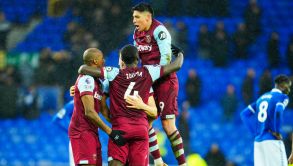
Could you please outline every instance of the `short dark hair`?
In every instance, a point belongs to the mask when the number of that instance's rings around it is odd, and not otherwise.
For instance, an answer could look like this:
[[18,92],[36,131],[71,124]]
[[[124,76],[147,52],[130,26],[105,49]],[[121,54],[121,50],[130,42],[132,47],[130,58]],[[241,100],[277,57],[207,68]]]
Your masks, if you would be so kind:
[[280,85],[280,84],[285,83],[290,83],[291,81],[289,77],[283,74],[279,74],[281,75],[276,76],[274,81],[276,85],[277,84]]
[[133,7],[132,8],[132,12],[135,11],[143,12],[146,11],[152,14],[153,17],[154,15],[154,11],[150,4],[143,2],[142,2],[138,4]]
[[133,64],[137,59],[138,61],[138,51],[136,47],[132,45],[129,44],[129,45],[124,46],[120,51],[122,61],[126,64],[128,65]]

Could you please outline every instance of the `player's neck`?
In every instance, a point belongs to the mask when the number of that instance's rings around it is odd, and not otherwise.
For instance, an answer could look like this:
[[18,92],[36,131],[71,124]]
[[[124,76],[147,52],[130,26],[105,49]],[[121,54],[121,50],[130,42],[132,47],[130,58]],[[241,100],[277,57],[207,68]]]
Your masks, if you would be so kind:
[[133,68],[138,66],[135,64],[129,64],[131,65],[127,65],[126,68]]
[[145,31],[148,31],[151,27],[152,23],[152,19],[146,27]]

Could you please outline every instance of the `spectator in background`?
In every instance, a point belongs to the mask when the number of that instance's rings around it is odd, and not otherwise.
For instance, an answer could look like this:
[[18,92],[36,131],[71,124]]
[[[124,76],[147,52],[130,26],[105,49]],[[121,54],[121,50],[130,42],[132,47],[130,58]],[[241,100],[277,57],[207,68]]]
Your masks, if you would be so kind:
[[78,25],[76,22],[72,21],[73,22],[70,22],[67,24],[67,28],[65,32],[64,33],[63,38],[64,42],[68,44],[69,45],[73,44],[71,42],[72,35],[73,36],[77,33]]
[[237,31],[234,33],[232,38],[234,46],[234,56],[238,59],[246,59],[248,55],[247,55],[249,43],[249,35],[247,31],[246,25],[243,23],[239,23],[238,26]]
[[201,88],[201,80],[197,73],[198,72],[194,69],[190,69],[188,72],[188,76],[187,80],[185,84],[185,90],[187,98],[187,100],[190,104],[190,106],[195,107],[199,105],[200,104]]
[[35,70],[35,81],[36,85],[54,85],[56,82],[54,74],[55,74],[56,67],[52,58],[52,52],[50,48],[43,48],[40,53],[39,65]]
[[188,109],[189,111],[189,102],[186,101],[182,103],[182,107],[181,112],[178,119],[178,128],[181,134],[182,140],[183,138],[184,146],[184,150],[186,155],[188,155],[190,151],[189,146],[189,138],[190,138],[188,122],[189,116]]
[[6,50],[7,48],[6,46],[7,36],[11,28],[11,26],[10,22],[7,21],[5,15],[5,13],[1,11],[0,12],[0,50]]
[[261,29],[261,9],[258,5],[256,0],[250,0],[248,7],[245,9],[244,16],[245,24],[247,25],[248,33],[249,31],[250,41],[253,42],[254,42],[256,38],[260,35],[262,27]]
[[1,91],[0,100],[0,118],[13,118],[17,116],[17,107],[16,109],[18,94],[18,88],[21,83],[20,77],[18,72],[14,66],[8,66],[1,71],[0,72],[0,93]]
[[273,87],[273,79],[271,73],[269,69],[266,69],[261,76],[259,82],[259,95],[261,95],[271,90],[271,87]]
[[213,143],[210,148],[209,152],[206,155],[204,159],[206,160],[208,166],[226,166],[226,159],[223,153],[220,151],[219,146],[217,143]]
[[[180,0],[169,0],[167,4],[167,12],[169,15],[170,16],[181,16],[183,12],[184,7],[183,4],[184,6],[184,1]],[[156,16],[156,13],[155,14]]]
[[247,73],[245,78],[242,84],[242,97],[244,101],[245,104],[248,105],[254,100],[254,84],[255,74],[255,70],[253,68],[249,68],[248,70],[247,68]]
[[275,68],[279,66],[280,62],[280,58],[279,41],[279,34],[277,32],[273,32],[272,31],[271,36],[267,44],[267,51],[269,66],[271,68]]
[[293,71],[293,40],[292,38],[287,47],[286,55],[288,66],[290,69],[292,73]]
[[188,30],[186,26],[185,22],[181,21],[178,21],[176,24],[177,35],[177,39],[176,44],[180,46],[185,52],[188,52],[188,43],[187,39],[188,35]]
[[229,121],[233,119],[234,113],[236,110],[238,105],[238,101],[235,93],[235,89],[234,85],[230,84],[228,86],[227,84],[226,92],[222,98],[221,100],[221,104],[224,111],[224,120],[228,120]]
[[210,58],[211,52],[212,40],[212,36],[210,32],[209,33],[208,28],[206,24],[201,24],[199,30],[197,37],[198,37],[197,42],[198,40],[198,53],[200,57],[204,59],[209,58]]
[[227,65],[228,61],[229,42],[229,38],[225,30],[225,27],[224,22],[220,21],[216,23],[216,29],[213,36],[212,42],[212,46],[211,59],[212,59],[215,66],[218,67],[224,67]]

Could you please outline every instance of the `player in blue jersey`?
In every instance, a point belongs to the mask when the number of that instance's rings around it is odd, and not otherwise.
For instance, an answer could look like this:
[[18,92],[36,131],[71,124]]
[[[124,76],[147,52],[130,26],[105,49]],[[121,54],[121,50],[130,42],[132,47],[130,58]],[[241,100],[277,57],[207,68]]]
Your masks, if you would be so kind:
[[[64,132],[68,133],[68,129],[70,121],[74,108],[74,101],[72,100],[67,103],[66,103],[62,109],[57,112],[57,113],[53,118],[53,123],[54,123],[60,127]],[[73,158],[72,150],[70,142],[69,143],[69,158],[70,166],[75,166]]]
[[255,102],[251,104],[241,112],[241,118],[244,123],[254,135],[254,166],[287,166],[288,164],[284,145],[282,140],[281,129],[282,121],[283,117],[283,113],[289,101],[288,95],[290,91],[291,83],[290,79],[285,75],[278,75],[275,79],[275,87],[271,91],[264,94],[258,98]]

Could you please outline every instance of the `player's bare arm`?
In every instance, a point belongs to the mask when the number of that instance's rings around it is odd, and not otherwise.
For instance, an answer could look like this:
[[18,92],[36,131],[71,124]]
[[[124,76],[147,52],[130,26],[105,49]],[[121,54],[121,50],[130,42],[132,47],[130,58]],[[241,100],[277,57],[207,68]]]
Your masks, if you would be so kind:
[[79,74],[89,75],[98,78],[96,77],[100,77],[102,73],[101,74],[101,69],[97,69],[97,68],[86,65],[82,65],[82,67],[81,65],[78,71]]
[[163,75],[167,75],[171,73],[179,70],[182,66],[184,59],[183,53],[181,52],[179,52],[178,55],[175,60],[171,63],[167,65],[163,66]]
[[107,95],[103,95],[101,102],[101,103],[100,111],[101,113],[105,118],[108,122],[112,122],[110,120],[110,114],[108,106],[106,102],[106,100],[108,96]]
[[85,114],[87,118],[88,118],[95,124],[105,132],[106,132],[109,136],[112,130],[111,129],[111,128],[106,125],[99,116],[97,112],[94,109],[94,100],[93,96],[89,95],[85,95],[81,97],[82,102],[85,110]]
[[134,96],[130,95],[125,98],[127,99],[125,99],[128,104],[131,104],[126,106],[129,108],[133,108],[141,110],[143,110],[149,117],[154,118],[157,116],[157,108],[155,104],[155,101],[152,95],[148,99],[148,104],[145,104],[140,96],[138,95]]

